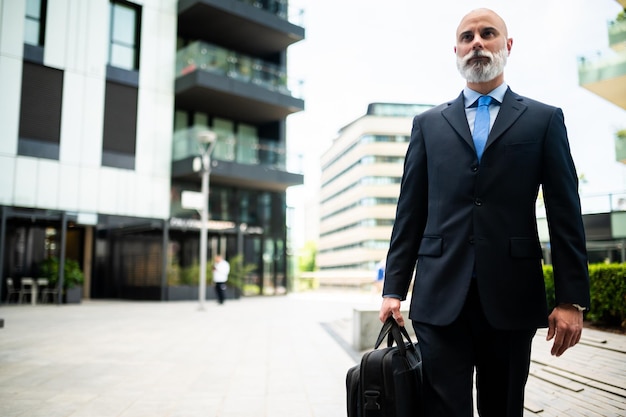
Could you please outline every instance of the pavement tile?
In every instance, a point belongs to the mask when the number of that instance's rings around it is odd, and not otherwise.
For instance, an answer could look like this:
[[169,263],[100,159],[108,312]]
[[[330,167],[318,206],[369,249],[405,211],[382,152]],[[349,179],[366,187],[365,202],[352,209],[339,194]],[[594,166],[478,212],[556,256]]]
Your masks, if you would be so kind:
[[[0,417],[296,417],[342,417],[346,415],[345,396],[345,372],[358,361],[362,353],[351,349],[352,316],[354,307],[378,308],[380,299],[376,294],[330,290],[271,297],[250,297],[228,301],[222,307],[208,301],[201,312],[197,302],[145,302],[85,300],[79,305],[1,305],[0,312],[6,324],[0,331]],[[580,393],[567,394],[550,382],[531,377],[528,386],[529,407],[523,416],[597,416],[624,415],[626,399],[592,386],[605,386],[590,377],[616,384],[626,380],[626,366],[615,361],[626,347],[626,338],[590,332],[588,344],[575,347],[560,360],[551,357],[539,331],[533,353],[533,369],[549,380],[585,387]],[[533,407],[543,410],[537,414],[530,411]]]

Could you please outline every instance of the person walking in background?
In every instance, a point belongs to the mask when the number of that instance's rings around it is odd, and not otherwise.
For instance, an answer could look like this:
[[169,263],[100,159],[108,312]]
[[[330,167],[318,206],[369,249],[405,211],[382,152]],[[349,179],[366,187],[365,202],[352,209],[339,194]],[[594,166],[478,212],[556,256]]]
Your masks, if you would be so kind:
[[[390,316],[404,326],[400,305],[406,297],[418,259],[409,313],[423,356],[424,384],[424,416],[465,417],[473,415],[473,379],[476,371],[477,410],[482,417],[519,417],[523,416],[524,390],[528,375],[532,340],[538,327],[548,327],[547,340],[553,340],[550,352],[558,357],[580,340],[583,322],[583,310],[590,305],[586,247],[578,190],[578,178],[571,155],[562,110],[516,94],[505,84],[503,70],[513,45],[504,20],[492,10],[477,9],[464,16],[457,29],[455,51],[459,71],[466,80],[466,86],[459,97],[415,117],[405,163],[401,188],[386,266],[383,296],[379,317],[383,322]],[[542,266],[542,252],[537,230],[535,205],[540,185],[545,199],[554,271],[556,307],[548,313]]]
[[374,291],[379,294],[381,293],[383,286],[384,279],[385,273],[385,265],[386,259],[383,259],[377,263],[375,267],[375,272]]
[[213,271],[213,281],[215,286],[215,290],[217,298],[219,304],[223,304],[225,300],[226,283],[230,272],[230,266],[228,262],[220,255],[216,255],[214,258]]

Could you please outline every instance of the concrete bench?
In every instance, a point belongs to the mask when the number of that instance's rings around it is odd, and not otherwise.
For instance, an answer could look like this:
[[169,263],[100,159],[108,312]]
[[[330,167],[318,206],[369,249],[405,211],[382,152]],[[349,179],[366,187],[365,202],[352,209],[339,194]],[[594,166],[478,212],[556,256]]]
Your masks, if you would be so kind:
[[[352,346],[357,351],[361,351],[373,349],[376,341],[381,329],[382,324],[378,318],[379,310],[367,308],[353,308],[353,337]],[[400,310],[405,320],[406,328],[414,344],[416,341],[415,334],[408,316],[408,310]],[[381,346],[386,348],[386,341]]]

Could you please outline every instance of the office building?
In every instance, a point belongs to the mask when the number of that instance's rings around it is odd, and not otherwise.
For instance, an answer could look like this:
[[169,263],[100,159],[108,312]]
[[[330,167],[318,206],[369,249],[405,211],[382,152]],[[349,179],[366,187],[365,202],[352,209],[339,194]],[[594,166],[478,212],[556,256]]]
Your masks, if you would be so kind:
[[320,283],[367,283],[374,280],[375,264],[386,257],[399,193],[405,154],[408,146],[413,117],[433,106],[417,104],[373,103],[368,106],[366,114],[342,128],[330,147],[321,157],[320,214],[320,232],[317,259]]
[[[609,21],[607,27],[607,44],[598,45],[598,52],[591,56],[580,56],[578,64],[578,77],[580,86],[596,95],[621,108],[626,110],[626,11],[622,11]],[[611,261],[612,262],[626,262],[626,193],[621,192],[603,196],[583,197],[582,202],[589,258],[591,262]],[[615,133],[615,147],[616,161],[626,164],[626,130],[622,130]],[[540,235],[543,230],[543,240],[547,242],[547,237],[545,219],[540,219]],[[626,0],[605,0],[615,2],[626,8]]]
[[199,263],[199,214],[181,203],[183,191],[200,191],[200,177],[194,161],[199,153],[198,137],[210,130],[218,137],[212,155],[209,198],[208,257],[221,252],[227,259],[239,255],[256,267],[248,286],[252,292],[277,293],[287,287],[285,188],[302,183],[302,175],[287,170],[285,120],[289,114],[303,110],[304,102],[286,71],[286,53],[288,46],[304,38],[304,29],[286,0],[0,0],[0,123],[3,127],[0,139],[0,269],[2,279],[36,275],[38,262],[50,256],[78,260],[85,274],[84,296],[95,298],[169,299],[168,290],[175,272]]

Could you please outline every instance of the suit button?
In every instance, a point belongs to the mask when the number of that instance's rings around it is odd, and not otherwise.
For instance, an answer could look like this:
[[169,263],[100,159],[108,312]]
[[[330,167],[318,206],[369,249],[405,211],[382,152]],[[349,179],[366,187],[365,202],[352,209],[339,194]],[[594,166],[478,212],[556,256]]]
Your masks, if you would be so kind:
[[469,244],[473,245],[474,243],[474,236],[470,236],[468,240]]
[[471,171],[473,172],[477,172],[478,170],[478,166],[475,165],[471,167]]
[[474,200],[474,204],[477,206],[482,206],[483,204],[482,200],[478,198]]

